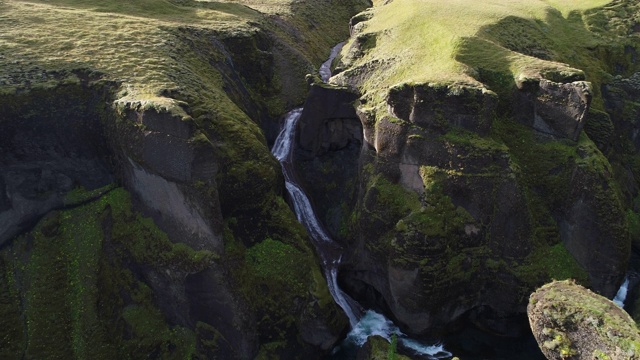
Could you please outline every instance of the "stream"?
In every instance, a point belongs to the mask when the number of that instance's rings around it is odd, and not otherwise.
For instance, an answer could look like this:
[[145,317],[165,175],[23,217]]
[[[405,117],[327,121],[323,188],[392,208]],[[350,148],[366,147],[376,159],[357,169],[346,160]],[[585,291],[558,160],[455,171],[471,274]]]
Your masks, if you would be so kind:
[[[338,285],[337,277],[343,251],[342,247],[330,237],[319,220],[308,197],[296,180],[296,176],[292,162],[296,128],[302,113],[302,108],[296,108],[285,115],[284,125],[273,146],[272,153],[281,164],[286,186],[298,220],[307,230],[321,260],[321,264],[331,295],[349,319],[351,330],[344,341],[334,352],[339,352],[344,348],[356,348],[365,344],[369,336],[379,335],[391,342],[394,335],[398,340],[398,345],[408,349],[422,358],[433,359],[446,359],[452,356],[441,344],[427,345],[412,339],[403,334],[397,326],[383,315],[371,310],[366,310],[347,294],[342,291]],[[321,67],[319,71],[323,81],[327,82],[331,75],[330,67],[333,60],[341,50],[343,43],[334,46],[329,58]]]

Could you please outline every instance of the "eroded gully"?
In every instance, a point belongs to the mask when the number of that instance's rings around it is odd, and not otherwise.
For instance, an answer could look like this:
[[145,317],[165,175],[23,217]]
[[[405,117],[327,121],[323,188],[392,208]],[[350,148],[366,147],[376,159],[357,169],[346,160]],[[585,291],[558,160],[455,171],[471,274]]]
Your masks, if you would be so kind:
[[[286,187],[294,207],[294,211],[299,221],[307,230],[321,260],[323,269],[331,295],[349,319],[351,330],[344,342],[344,346],[362,346],[369,336],[378,335],[390,341],[394,335],[398,338],[398,343],[420,356],[432,359],[439,359],[450,358],[451,354],[445,350],[441,344],[431,345],[425,345],[404,335],[397,326],[383,315],[370,310],[363,309],[359,304],[339,288],[337,278],[343,248],[330,237],[317,217],[308,197],[296,180],[294,168],[292,162],[296,128],[302,112],[302,108],[296,108],[285,115],[284,125],[273,146],[272,153],[281,163]],[[343,44],[339,44],[332,49],[330,58],[322,65],[319,72],[323,81],[327,82],[331,75],[330,66],[333,60],[340,50]]]

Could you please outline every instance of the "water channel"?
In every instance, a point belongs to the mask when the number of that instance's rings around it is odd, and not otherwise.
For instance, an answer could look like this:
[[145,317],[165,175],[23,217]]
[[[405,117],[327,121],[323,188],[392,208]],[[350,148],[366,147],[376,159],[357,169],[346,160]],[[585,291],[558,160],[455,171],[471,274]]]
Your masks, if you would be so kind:
[[[298,221],[305,226],[320,258],[330,293],[349,319],[351,330],[343,343],[343,347],[358,347],[364,344],[369,336],[378,335],[390,341],[395,335],[399,345],[413,352],[417,355],[429,359],[444,359],[452,357],[441,344],[428,345],[412,339],[403,334],[395,324],[384,316],[371,310],[364,309],[353,299],[341,290],[337,280],[343,248],[330,237],[319,220],[308,197],[296,180],[296,176],[292,160],[292,155],[295,145],[295,131],[303,109],[296,108],[285,115],[284,125],[273,146],[272,153],[281,163],[286,186]],[[319,72],[323,81],[327,82],[331,75],[330,65],[342,47],[342,42],[332,49],[330,58],[322,65]]]

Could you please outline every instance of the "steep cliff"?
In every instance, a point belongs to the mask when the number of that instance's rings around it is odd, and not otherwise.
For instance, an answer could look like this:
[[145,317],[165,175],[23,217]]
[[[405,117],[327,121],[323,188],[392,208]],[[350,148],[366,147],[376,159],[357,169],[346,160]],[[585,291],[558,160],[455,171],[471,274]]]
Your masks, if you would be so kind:
[[283,182],[279,164],[270,154],[267,143],[275,137],[280,113],[304,100],[306,91],[305,74],[314,71],[334,43],[347,36],[347,28],[334,27],[334,21],[347,24],[349,17],[369,4],[362,1],[301,3],[292,1],[227,3],[183,1],[83,2],[61,0],[52,2],[0,1],[0,162],[0,262],[2,330],[2,358],[233,358],[318,356],[336,341],[347,322],[331,299],[306,233],[282,198]]
[[[157,0],[95,2],[70,0],[0,2],[0,289],[1,358],[304,358],[321,356],[337,341],[347,322],[331,298],[306,234],[283,199],[281,167],[267,150],[277,134],[279,114],[306,101],[297,137],[296,167],[327,229],[347,246],[340,281],[344,289],[367,306],[387,313],[410,335],[437,335],[457,329],[466,320],[495,335],[512,336],[528,332],[524,315],[530,291],[551,279],[572,278],[611,298],[628,266],[630,252],[640,250],[638,56],[640,5],[630,0],[546,1],[516,0],[503,4],[472,1],[380,0],[350,20],[351,36],[335,66],[338,73],[327,86],[310,77],[333,44],[347,37],[348,18],[371,5],[368,1],[223,1]],[[360,356],[382,356],[390,351],[374,338]]]
[[[387,311],[408,333],[423,334],[452,329],[464,318],[489,332],[512,336],[528,331],[523,319],[529,292],[551,279],[572,278],[611,298],[627,269],[635,228],[628,225],[637,219],[634,203],[637,193],[633,124],[637,118],[634,81],[637,71],[638,5],[631,1],[553,2],[517,1],[504,5],[466,2],[445,3],[434,1],[396,0],[375,2],[373,7],[351,19],[351,39],[345,46],[331,83],[343,88],[324,98],[344,98],[338,93],[348,91],[360,97],[354,104],[363,129],[363,144],[357,160],[349,160],[358,164],[357,195],[340,203],[316,199],[328,220],[338,208],[343,213],[342,223],[331,225],[350,247],[350,259],[340,277],[344,287],[367,305]],[[340,161],[330,159],[347,148],[329,147],[307,163],[319,169],[339,168]],[[314,142],[323,145],[348,136],[350,129],[337,134],[326,131]],[[311,193],[325,194],[328,187],[312,175],[307,178]],[[331,128],[332,116],[309,120],[308,128]],[[348,189],[353,177],[334,184],[337,189]],[[310,149],[301,134],[301,152]]]

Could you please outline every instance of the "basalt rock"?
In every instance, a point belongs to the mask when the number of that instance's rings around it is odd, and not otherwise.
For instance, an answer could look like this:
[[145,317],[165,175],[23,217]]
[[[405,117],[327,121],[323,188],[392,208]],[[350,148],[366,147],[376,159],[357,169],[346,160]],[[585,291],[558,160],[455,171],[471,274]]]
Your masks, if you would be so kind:
[[[612,137],[621,141],[612,141],[610,147],[616,151],[627,155],[634,156],[640,149],[640,128],[637,121],[640,120],[640,105],[637,101],[640,91],[640,73],[635,73],[628,77],[618,76],[614,77],[611,82],[603,85],[602,90],[605,110],[611,125],[605,124],[612,127]],[[629,163],[625,163],[618,172],[618,177],[628,203],[632,203],[639,192],[637,181],[638,173]],[[603,127],[598,127],[598,131]],[[634,208],[634,211],[639,211]]]
[[[108,149],[99,119],[95,113],[95,107],[109,95],[102,90],[88,91],[86,86],[61,86],[56,93],[37,91],[5,99],[0,105],[0,143],[2,158],[0,162],[0,189],[3,199],[0,211],[0,245],[24,231],[29,229],[44,215],[54,209],[63,208],[65,195],[76,187],[82,187],[91,190],[102,187],[114,181],[114,177],[108,166]],[[30,100],[34,97],[39,99],[35,103]],[[51,113],[57,116],[46,116]]]
[[[439,77],[390,52],[390,44],[409,31],[404,24],[395,24],[387,11],[404,7],[396,1],[390,6],[380,5],[352,20],[352,40],[346,44],[335,82],[361,92],[356,111],[362,124],[364,142],[359,163],[357,203],[347,219],[349,252],[339,279],[346,290],[367,306],[386,312],[408,334],[431,334],[450,331],[458,321],[468,320],[481,329],[505,336],[526,331],[517,320],[524,317],[527,296],[536,287],[554,278],[575,278],[605,296],[613,296],[624,275],[630,252],[626,206],[618,188],[621,170],[611,164],[616,137],[622,136],[610,111],[602,112],[600,94],[586,78],[599,85],[591,67],[582,71],[557,62],[555,44],[545,38],[546,26],[554,26],[550,20],[538,22],[528,18],[514,22],[520,31],[526,22],[533,36],[522,43],[499,23],[485,27],[477,35],[479,46],[461,45],[451,59],[465,64],[464,71],[451,70],[451,81],[439,83],[416,80],[422,77]],[[393,82],[378,77],[388,71]],[[635,177],[628,180],[630,190],[635,186]],[[495,45],[496,55],[484,50]],[[631,173],[634,161],[629,160],[627,172]],[[544,59],[533,59],[543,53]]]
[[516,118],[523,123],[543,133],[550,134],[555,136],[568,138],[576,141],[585,124],[592,96],[589,82],[579,81],[568,83],[559,83],[544,79],[518,83],[520,91],[516,91],[514,111]]
[[360,122],[355,112],[354,103],[358,97],[356,94],[346,89],[323,84],[312,84],[303,109],[296,134],[297,141],[300,151],[304,153],[304,157],[311,158],[324,155],[330,151],[338,151],[344,149],[352,143],[362,143],[362,135]]
[[356,186],[359,159],[363,141],[362,125],[355,111],[354,103],[358,95],[346,89],[323,84],[313,84],[303,109],[296,134],[297,146],[294,156],[294,162],[298,168],[298,174],[310,196],[314,199],[316,210],[332,235],[338,239],[343,238],[348,230],[345,218],[355,204]]
[[[571,189],[566,199],[562,213],[557,216],[560,230],[560,237],[563,243],[576,260],[588,272],[591,288],[604,296],[612,298],[615,294],[621,281],[621,274],[625,273],[628,265],[631,248],[631,244],[625,237],[624,215],[621,204],[613,191],[612,177],[596,173],[582,166],[577,166],[573,172],[572,177]],[[614,239],[613,245],[610,239]]]
[[[532,228],[527,211],[526,196],[516,179],[508,153],[498,147],[479,150],[463,146],[422,128],[409,128],[383,119],[377,129],[377,147],[385,157],[384,161],[374,159],[371,153],[367,159],[369,171],[363,175],[356,227],[359,239],[353,247],[354,254],[343,274],[345,286],[352,289],[361,299],[375,307],[385,309],[413,334],[442,330],[453,320],[461,317],[474,308],[486,305],[503,315],[519,311],[518,279],[512,274],[492,270],[491,258],[524,259],[532,249],[529,237]],[[497,275],[502,283],[515,288],[511,293],[493,285]],[[382,145],[378,139],[394,140],[392,144]]]
[[[269,31],[256,30],[256,38],[235,36],[219,39],[209,29],[181,28],[174,31],[177,46],[193,57],[208,56],[197,71],[223,79],[221,84],[188,84],[199,90],[167,88],[148,99],[126,93],[120,82],[108,81],[109,75],[83,70],[69,76],[75,81],[40,87],[27,86],[0,98],[0,232],[2,285],[11,292],[2,296],[0,314],[11,314],[6,332],[29,334],[29,352],[23,336],[11,344],[18,357],[44,358],[67,352],[73,342],[111,342],[110,346],[87,346],[100,354],[91,357],[118,358],[118,344],[140,341],[134,357],[161,356],[189,357],[180,351],[196,347],[198,356],[212,358],[253,358],[257,356],[316,356],[334,346],[347,322],[331,298],[306,234],[281,196],[284,186],[280,166],[270,153],[259,123],[268,129],[268,110],[280,111],[304,98],[304,73],[313,68],[309,59]],[[47,295],[51,306],[68,303],[48,313],[63,319],[58,325],[42,317],[40,322],[26,322],[48,306],[46,302],[15,307],[41,288]],[[96,317],[87,317],[95,326],[85,341],[77,330],[86,323],[70,316],[77,311],[102,312]],[[68,267],[80,270],[98,284],[80,288]],[[291,93],[283,94],[283,83],[295,83]],[[81,262],[76,256],[90,252],[91,258]],[[249,54],[263,61],[253,65]],[[87,297],[69,299],[82,291]],[[266,109],[268,100],[273,100],[274,108]],[[12,270],[26,267],[29,274]],[[257,68],[273,72],[252,73]],[[50,282],[37,281],[50,276]],[[48,333],[39,329],[58,329]]]
[[[531,111],[556,121],[552,133],[501,121],[499,138],[489,135],[495,127],[497,95],[480,88],[459,86],[405,85],[392,88],[386,98],[388,111],[375,113],[363,106],[358,113],[363,125],[365,143],[361,157],[360,190],[350,225],[354,227],[351,254],[341,277],[345,287],[367,305],[386,311],[410,333],[420,334],[444,331],[457,320],[469,318],[480,328],[504,335],[523,334],[517,318],[524,313],[523,295],[558,271],[588,280],[593,288],[607,296],[612,296],[625,271],[629,253],[622,207],[615,193],[611,168],[592,142],[578,139],[589,102],[588,87],[545,83],[538,91]],[[545,152],[557,152],[554,147],[566,148],[567,154],[558,156],[561,162],[553,166],[545,160],[520,151],[515,133],[508,131],[519,131],[519,136],[527,137],[527,145]],[[564,268],[548,267],[539,257],[550,253]],[[542,168],[547,177],[531,180]],[[548,186],[558,186],[550,195],[542,193]],[[548,208],[538,209],[541,200]],[[573,124],[561,130],[560,124]],[[579,140],[577,144],[563,139]]]
[[493,93],[484,88],[466,86],[431,84],[425,84],[413,85],[404,84],[390,89],[386,101],[389,107],[388,112],[398,118],[415,124],[426,129],[443,132],[450,126],[457,126],[482,135],[488,134],[495,113],[497,102],[497,96]]
[[214,148],[206,140],[198,141],[194,120],[170,99],[165,99],[167,104],[156,103],[147,105],[127,102],[117,104],[118,110],[127,121],[113,122],[107,124],[111,133],[111,144],[118,159],[118,170],[128,188],[135,194],[142,204],[172,238],[181,239],[195,249],[205,249],[221,252],[223,247],[222,238],[222,218],[217,191],[208,192],[206,197],[197,194],[189,188],[197,181],[212,183],[212,188],[216,189],[215,178],[219,167]]

